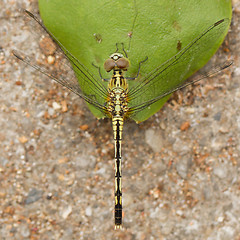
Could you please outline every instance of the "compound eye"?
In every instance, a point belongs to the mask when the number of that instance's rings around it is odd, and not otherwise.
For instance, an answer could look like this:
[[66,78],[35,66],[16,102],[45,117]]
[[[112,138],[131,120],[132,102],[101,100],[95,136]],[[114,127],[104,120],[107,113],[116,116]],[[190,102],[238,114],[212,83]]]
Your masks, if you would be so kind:
[[119,58],[116,62],[117,67],[120,69],[122,69],[127,70],[129,66],[129,62],[128,59],[124,58]]
[[112,70],[115,66],[115,61],[112,59],[107,59],[104,63],[104,69],[108,72]]

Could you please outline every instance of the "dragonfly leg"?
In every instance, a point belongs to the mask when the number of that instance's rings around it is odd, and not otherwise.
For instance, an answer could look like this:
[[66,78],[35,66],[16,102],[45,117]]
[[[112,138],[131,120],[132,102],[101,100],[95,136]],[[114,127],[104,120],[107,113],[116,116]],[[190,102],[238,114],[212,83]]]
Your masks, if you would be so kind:
[[99,66],[96,66],[93,62],[92,65],[98,69],[99,75],[103,82],[104,81],[108,81],[111,79],[106,79],[102,77],[101,71]]
[[145,59],[139,62],[139,66],[138,71],[136,76],[131,78],[132,77],[128,77],[125,79],[132,80],[136,80],[134,79],[138,78],[140,71],[141,65],[148,60],[148,57],[145,58]]

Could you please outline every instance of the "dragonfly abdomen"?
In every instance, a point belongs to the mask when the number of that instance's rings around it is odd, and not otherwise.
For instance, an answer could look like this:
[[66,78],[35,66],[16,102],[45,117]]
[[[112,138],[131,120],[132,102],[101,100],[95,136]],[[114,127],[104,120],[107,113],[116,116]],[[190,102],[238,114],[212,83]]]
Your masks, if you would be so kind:
[[120,228],[122,224],[122,191],[121,180],[122,176],[121,171],[121,147],[122,137],[123,121],[123,117],[117,116],[116,116],[112,118],[113,131],[114,135],[115,149],[115,228]]

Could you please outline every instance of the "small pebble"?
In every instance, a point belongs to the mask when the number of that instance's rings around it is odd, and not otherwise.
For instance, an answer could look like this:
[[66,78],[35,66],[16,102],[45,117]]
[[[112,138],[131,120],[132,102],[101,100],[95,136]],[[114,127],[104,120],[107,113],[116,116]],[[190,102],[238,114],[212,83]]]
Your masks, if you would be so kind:
[[67,219],[68,216],[72,213],[72,209],[71,205],[69,205],[63,209],[62,212],[61,217],[62,215],[63,219]]
[[89,206],[88,206],[85,211],[86,216],[88,216],[88,217],[92,215],[92,208]]
[[195,113],[195,109],[190,107],[189,106],[186,110],[186,113],[191,114]]
[[54,103],[52,105],[54,110],[56,110],[61,109],[61,105],[56,102],[52,102]]
[[30,204],[35,202],[42,198],[42,193],[44,193],[40,190],[38,190],[34,188],[28,193],[28,195],[25,201],[25,204]]
[[79,128],[84,131],[85,131],[90,127],[86,124],[82,125],[79,127]]
[[50,55],[47,57],[47,60],[48,64],[54,64],[55,60],[55,57]]
[[160,131],[157,131],[153,129],[148,129],[147,131],[146,129],[145,136],[145,140],[150,147],[151,147],[154,152],[160,152],[163,146],[163,144],[164,140]]
[[176,164],[176,169],[179,175],[184,179],[188,178],[187,177],[187,175],[190,164],[189,157],[188,159],[187,155],[184,155]]
[[20,225],[20,232],[22,236],[22,237],[27,238],[30,236],[30,231],[28,225]]
[[161,230],[162,234],[167,235],[169,235],[172,231],[174,227],[174,224],[172,223],[167,223],[163,225]]
[[180,128],[181,131],[185,131],[186,130],[190,127],[190,123],[187,121],[183,123],[182,124]]
[[53,108],[49,108],[48,110],[48,114],[51,116],[54,114],[55,110]]
[[223,222],[224,221],[224,217],[223,216],[219,216],[221,217],[218,217],[217,221],[219,222]]
[[218,167],[214,167],[213,169],[213,173],[218,177],[221,179],[223,179],[227,177],[228,173],[228,171],[226,167],[224,166],[220,166]]
[[62,108],[62,112],[67,112],[68,110],[67,103],[64,99],[63,101],[61,101]]
[[26,136],[22,136],[18,138],[19,142],[23,143],[23,144],[27,142],[28,142],[28,138]]

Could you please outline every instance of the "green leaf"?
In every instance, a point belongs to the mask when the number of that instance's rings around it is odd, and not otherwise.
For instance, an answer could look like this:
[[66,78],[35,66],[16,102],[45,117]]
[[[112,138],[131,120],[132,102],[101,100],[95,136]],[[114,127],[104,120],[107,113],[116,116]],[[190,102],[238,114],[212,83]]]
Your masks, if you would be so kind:
[[[72,0],[39,0],[39,6],[41,15],[45,25],[64,46],[83,64],[96,76],[100,79],[98,71],[92,64],[99,66],[103,77],[106,78],[111,78],[111,73],[106,73],[103,68],[103,64],[110,54],[116,52],[116,43],[123,43],[129,59],[131,63],[129,70],[125,73],[125,77],[132,77],[136,76],[139,67],[139,63],[148,57],[148,60],[141,65],[139,80],[140,79],[158,67],[167,60],[176,54],[211,25],[223,18],[231,18],[231,0],[226,0],[222,1],[216,0],[183,0],[179,1],[171,0],[150,0],[152,1],[140,0],[133,1],[127,0],[91,0],[87,1],[79,0],[78,1]],[[193,52],[191,67],[186,63],[182,70],[185,79],[204,65],[216,51],[222,42],[227,31],[228,27],[227,25],[222,34],[219,38],[213,38],[208,50],[208,42],[204,42],[204,55],[198,56]],[[144,121],[160,109],[169,97],[167,96],[153,104],[152,106],[141,111],[131,118],[138,122]],[[93,114],[100,119],[104,115],[92,106],[89,106]],[[91,90],[86,85],[82,86],[79,80],[80,87],[91,95]],[[177,85],[177,80],[168,82],[170,89]],[[133,81],[129,80],[130,89],[135,85],[137,80]],[[100,103],[103,104],[106,99],[102,99]],[[156,89],[145,89],[150,92]],[[145,98],[141,95],[141,102]]]

